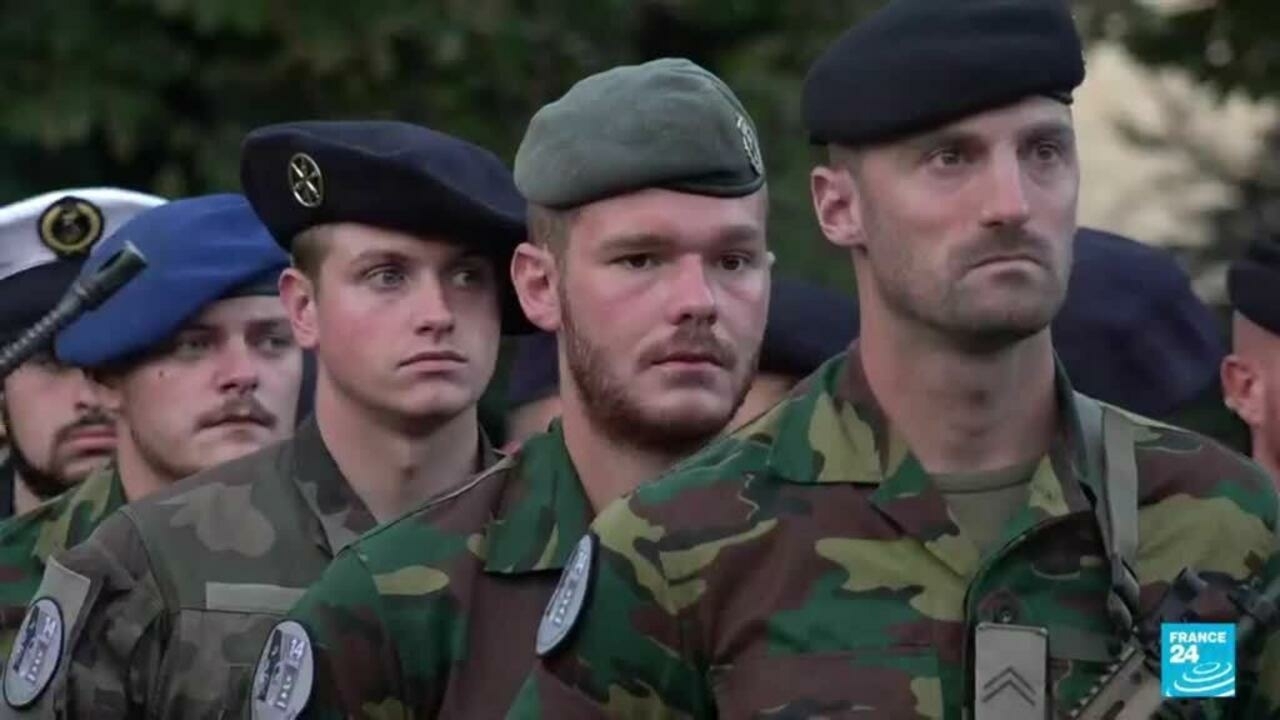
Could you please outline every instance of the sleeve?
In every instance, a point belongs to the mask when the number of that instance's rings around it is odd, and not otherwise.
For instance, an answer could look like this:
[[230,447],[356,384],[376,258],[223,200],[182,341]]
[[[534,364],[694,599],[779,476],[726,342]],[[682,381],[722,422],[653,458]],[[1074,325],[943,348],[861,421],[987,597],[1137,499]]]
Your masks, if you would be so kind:
[[574,581],[574,560],[570,562],[550,602],[538,632],[540,656],[508,716],[520,718],[665,718],[714,717],[714,702],[701,668],[704,663],[689,643],[691,620],[701,581],[673,587],[651,542],[663,531],[647,523],[633,511],[634,499],[618,502],[599,517],[586,541],[591,548],[587,583]]
[[160,675],[161,637],[158,626],[163,616],[164,603],[158,587],[150,573],[135,526],[124,513],[115,513],[102,524],[86,542],[51,559],[33,608],[47,597],[58,615],[63,637],[50,675],[28,703],[16,703],[6,696],[3,717],[83,718],[123,718],[136,714],[154,693]]
[[314,677],[309,694],[291,703],[280,703],[273,708],[265,690],[271,683],[270,650],[266,648],[254,674],[254,685],[250,694],[251,716],[256,719],[295,717],[313,719],[404,717],[415,716],[404,696],[397,647],[384,621],[379,593],[370,573],[355,551],[346,551],[334,560],[320,578],[291,610],[285,622],[295,622],[303,628],[310,643]]

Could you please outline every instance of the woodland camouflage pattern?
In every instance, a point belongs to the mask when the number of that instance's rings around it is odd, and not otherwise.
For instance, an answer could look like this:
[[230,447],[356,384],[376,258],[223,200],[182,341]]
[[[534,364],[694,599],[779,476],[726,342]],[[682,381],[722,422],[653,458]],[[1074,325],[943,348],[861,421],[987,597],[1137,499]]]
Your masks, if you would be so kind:
[[219,718],[239,712],[259,651],[269,630],[321,573],[334,554],[376,523],[348,486],[325,448],[314,421],[306,422],[293,439],[201,473],[115,513],[83,544],[57,557],[59,564],[93,581],[84,612],[66,618],[68,636],[57,676],[35,704],[20,712],[0,703],[0,717]]
[[21,624],[27,608],[38,588],[49,557],[84,541],[106,517],[126,502],[118,473],[113,464],[96,471],[76,486],[20,516],[12,517],[0,524],[0,657],[7,657],[16,632]]
[[466,485],[367,535],[341,554],[288,617],[307,627],[317,666],[313,694],[302,718],[501,718],[534,662],[534,637],[538,621],[575,543],[584,535],[592,513],[556,422],[548,433],[529,439],[521,449]]
[[[967,629],[983,620],[1048,627],[1052,702],[1059,712],[1072,706],[1093,683],[1108,660],[1107,569],[1090,502],[1092,478],[1081,476],[1083,449],[1073,408],[1063,414],[1063,431],[1030,480],[1028,504],[1006,525],[998,548],[985,560],[951,520],[943,497],[881,413],[868,388],[855,350],[833,359],[771,412],[603,512],[592,526],[599,541],[588,602],[569,640],[540,661],[512,709],[511,717],[724,718],[880,717],[960,719],[968,696]],[[1215,584],[1276,573],[1276,493],[1265,473],[1240,456],[1191,433],[1133,417],[1139,485],[1139,575],[1142,612],[1151,610],[1182,568],[1190,565]],[[1261,670],[1241,667],[1237,698],[1225,707],[1232,718],[1280,717],[1280,633],[1272,633]],[[1203,606],[1211,621],[1235,619],[1222,592],[1214,589]],[[1059,406],[1071,408],[1068,380],[1059,375]]]

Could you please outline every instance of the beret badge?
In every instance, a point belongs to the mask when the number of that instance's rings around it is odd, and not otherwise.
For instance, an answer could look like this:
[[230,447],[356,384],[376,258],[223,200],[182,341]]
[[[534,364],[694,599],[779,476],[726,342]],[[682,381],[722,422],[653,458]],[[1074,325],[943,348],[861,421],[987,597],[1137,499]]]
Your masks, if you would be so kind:
[[296,153],[290,159],[288,166],[288,179],[294,199],[304,207],[311,208],[319,207],[323,203],[324,186],[322,173],[316,161],[309,155],[305,153]]
[[102,236],[104,224],[102,212],[96,205],[80,198],[69,196],[59,200],[48,207],[39,217],[39,235],[43,244],[59,256],[65,258],[85,255],[96,241]]

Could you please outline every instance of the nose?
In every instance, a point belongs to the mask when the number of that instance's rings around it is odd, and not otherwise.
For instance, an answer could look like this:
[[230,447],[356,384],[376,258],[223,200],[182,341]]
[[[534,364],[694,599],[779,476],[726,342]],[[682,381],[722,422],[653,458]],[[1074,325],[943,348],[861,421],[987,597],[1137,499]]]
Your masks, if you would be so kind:
[[416,334],[442,334],[450,331],[454,328],[455,318],[442,279],[436,276],[431,276],[423,281],[413,300],[414,313],[414,329]]
[[76,368],[70,368],[70,372],[76,373],[74,380],[76,384],[74,402],[77,411],[83,413],[100,410],[103,408],[103,403],[98,391],[83,370]]
[[985,194],[985,203],[982,221],[988,227],[1022,227],[1029,219],[1030,211],[1026,189],[1026,179],[1019,156],[1015,151],[996,154],[989,167],[988,190]]
[[711,324],[717,317],[717,306],[715,293],[709,281],[707,269],[700,256],[689,256],[681,259],[673,265],[673,275],[670,280],[668,311],[668,321],[677,325],[690,321]]
[[219,349],[216,372],[216,382],[219,390],[223,392],[247,394],[257,389],[260,381],[258,364],[254,357],[253,350],[244,339],[234,342],[227,342]]

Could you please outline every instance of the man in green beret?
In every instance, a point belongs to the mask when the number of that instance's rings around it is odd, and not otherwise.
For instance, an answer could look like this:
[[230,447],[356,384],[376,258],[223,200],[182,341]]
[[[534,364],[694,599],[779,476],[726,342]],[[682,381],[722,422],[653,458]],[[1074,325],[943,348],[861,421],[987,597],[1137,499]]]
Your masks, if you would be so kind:
[[[540,658],[511,715],[523,718],[934,718],[950,720],[1152,717],[1163,694],[1178,694],[1208,706],[1206,717],[1273,718],[1280,714],[1280,633],[1265,647],[1247,623],[1229,644],[1241,613],[1266,622],[1275,601],[1256,591],[1280,574],[1276,545],[1276,492],[1262,469],[1206,438],[1119,410],[1076,393],[1053,351],[1050,324],[1064,300],[1071,268],[1080,175],[1069,96],[1084,78],[1081,44],[1066,0],[893,0],[835,42],[810,69],[804,91],[805,124],[829,156],[811,172],[811,195],[824,237],[850,256],[859,286],[860,336],[847,353],[834,357],[771,411],[600,513],[547,608],[537,646]],[[1194,633],[1180,623],[1225,623],[1193,650],[1172,651],[1162,678],[1160,649]],[[1228,692],[1232,700],[1198,700]]]
[[686,60],[667,59],[609,70],[582,81],[534,116],[514,162],[516,183],[529,204],[531,239],[516,249],[511,271],[524,312],[541,329],[557,336],[563,419],[470,484],[363,538],[342,554],[275,632],[262,653],[250,702],[255,718],[501,717],[532,665],[535,630],[561,570],[581,561],[575,550],[594,512],[708,442],[723,429],[748,391],[766,321],[771,257],[766,248],[766,191],[763,165],[751,120],[731,91],[714,75]]

